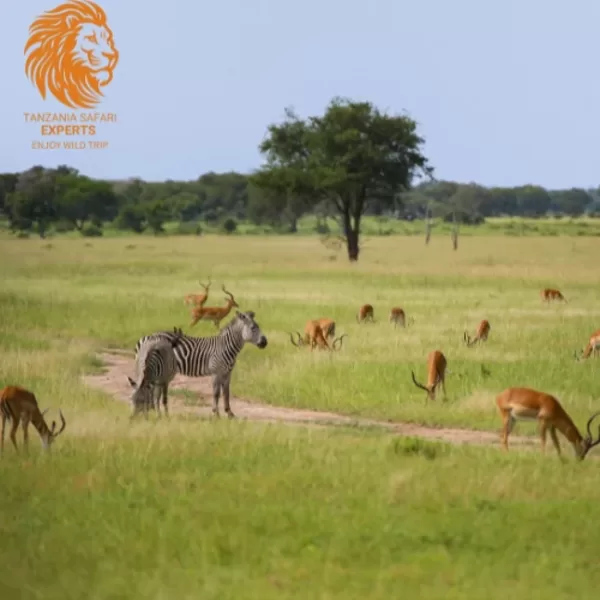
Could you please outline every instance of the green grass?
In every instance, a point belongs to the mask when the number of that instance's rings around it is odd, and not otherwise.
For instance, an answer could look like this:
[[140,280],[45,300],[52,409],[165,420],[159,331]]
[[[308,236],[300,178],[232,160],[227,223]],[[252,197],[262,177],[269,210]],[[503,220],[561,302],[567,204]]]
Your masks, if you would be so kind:
[[[475,226],[461,225],[459,234],[464,237],[480,236],[535,237],[600,237],[600,219],[585,216],[576,218],[566,217],[523,218],[519,217],[488,217],[483,224]],[[366,238],[392,236],[417,236],[424,237],[425,225],[423,220],[406,221],[387,217],[364,216],[360,229]],[[198,236],[198,228],[202,234],[223,234],[221,222],[209,223],[203,222],[168,222],[164,224],[165,233],[170,235]],[[276,236],[281,234],[283,230],[267,225],[257,225],[243,220],[237,222],[237,229],[233,236]],[[318,221],[316,217],[309,215],[298,219],[296,237],[309,236],[316,237]],[[449,237],[453,227],[452,223],[445,223],[435,218],[432,233],[433,237]],[[116,229],[109,224],[105,224],[103,231],[104,237],[130,238],[132,233]],[[336,219],[329,218],[325,222],[333,236],[340,232]],[[8,222],[0,220],[0,234],[5,238],[12,236],[8,231]],[[81,234],[76,230],[61,234],[62,238],[81,239]],[[153,236],[152,231],[145,231],[140,237],[144,238]]]
[[[329,410],[344,414],[497,431],[500,424],[494,406],[494,395],[509,385],[528,385],[556,394],[579,425],[599,405],[600,361],[574,362],[572,355],[600,325],[596,277],[600,240],[593,237],[467,237],[453,253],[449,239],[436,237],[427,248],[419,237],[378,237],[369,241],[357,265],[336,259],[314,237],[153,237],[101,239],[0,240],[0,385],[17,382],[36,392],[42,408],[63,409],[69,424],[50,457],[41,455],[37,435],[32,435],[30,456],[16,456],[8,443],[0,466],[3,488],[0,505],[0,599],[216,598],[390,598],[402,592],[422,598],[588,598],[597,589],[599,544],[594,525],[600,515],[597,499],[600,476],[594,459],[576,465],[565,441],[566,465],[551,455],[457,447],[396,438],[375,429],[308,428],[237,421],[209,422],[181,416],[129,425],[129,406],[81,384],[81,375],[102,370],[93,352],[105,346],[131,348],[142,334],[177,325],[189,333],[189,317],[181,299],[211,274],[214,282],[208,304],[222,304],[221,282],[234,293],[242,309],[253,310],[269,339],[268,349],[245,348],[234,374],[231,393],[282,406]],[[320,315],[336,318],[338,331],[348,333],[343,349],[334,355],[293,349],[285,333]],[[411,368],[423,380],[427,353],[437,347],[448,357],[448,402],[429,404],[409,379]],[[465,349],[461,337],[484,317],[491,321],[491,338],[482,348]],[[400,304],[415,321],[411,328],[394,330],[386,321],[390,306]],[[570,303],[544,306],[538,292],[545,286],[560,287]],[[375,325],[357,325],[354,314],[364,301],[375,305]],[[535,435],[535,426],[520,425],[517,433]],[[198,324],[197,335],[212,333],[212,325]],[[193,406],[189,392],[174,395]],[[482,363],[492,374],[483,378]]]

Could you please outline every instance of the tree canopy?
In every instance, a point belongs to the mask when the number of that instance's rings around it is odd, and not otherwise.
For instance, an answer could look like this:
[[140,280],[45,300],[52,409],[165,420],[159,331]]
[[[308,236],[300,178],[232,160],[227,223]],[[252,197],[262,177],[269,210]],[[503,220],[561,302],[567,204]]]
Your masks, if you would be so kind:
[[371,201],[389,207],[394,206],[398,193],[409,189],[416,175],[433,173],[422,151],[424,140],[418,135],[416,122],[407,116],[390,115],[383,113],[369,102],[354,102],[336,97],[327,107],[324,115],[301,120],[292,109],[287,109],[284,123],[269,125],[267,138],[260,145],[260,151],[266,158],[266,162],[250,179],[254,185],[266,191],[263,201],[295,213],[312,209],[324,200],[336,210],[347,246],[348,256],[351,261],[358,260],[360,249],[359,239],[361,219]]

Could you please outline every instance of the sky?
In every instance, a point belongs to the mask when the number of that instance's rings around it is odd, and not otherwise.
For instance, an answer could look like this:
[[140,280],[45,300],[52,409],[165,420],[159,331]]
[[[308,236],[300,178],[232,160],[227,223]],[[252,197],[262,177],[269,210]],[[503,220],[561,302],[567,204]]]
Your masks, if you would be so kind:
[[600,89],[598,40],[600,5],[598,0],[298,0],[170,0],[96,0],[105,11],[120,57],[103,100],[94,111],[117,114],[117,122],[100,124],[95,139],[109,142],[105,149],[33,149],[33,141],[42,140],[39,123],[25,123],[24,112],[72,112],[52,98],[44,100],[26,76],[24,50],[30,23],[40,14],[55,7],[60,0],[28,0],[24,2],[2,2],[0,9],[2,62],[0,128],[0,172],[17,172],[39,164],[50,168],[65,163],[92,177],[114,179],[138,177],[148,181],[197,179],[203,172],[252,171],[263,162],[258,148],[269,124],[282,121],[285,107],[292,106],[301,117],[321,114],[335,95],[372,103],[382,110],[414,118],[425,141],[424,151],[440,179],[504,186],[539,184],[551,189],[600,186]]

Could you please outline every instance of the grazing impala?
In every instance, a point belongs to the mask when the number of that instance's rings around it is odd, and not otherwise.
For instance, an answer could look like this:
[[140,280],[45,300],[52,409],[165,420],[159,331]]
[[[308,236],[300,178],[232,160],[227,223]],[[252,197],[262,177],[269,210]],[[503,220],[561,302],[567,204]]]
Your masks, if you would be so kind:
[[390,309],[389,322],[394,324],[396,328],[399,324],[402,328],[413,323],[414,323],[414,319],[411,318],[409,322],[407,322],[405,311],[400,307],[394,307]]
[[183,302],[187,305],[191,304],[198,307],[202,307],[205,303],[208,297],[210,287],[212,283],[210,276],[208,282],[206,285],[201,282],[199,282],[201,286],[205,290],[203,294],[190,294],[186,295]]
[[319,322],[319,320],[311,320],[306,323],[304,333],[304,337],[297,331],[297,343],[294,339],[292,334],[290,332],[290,339],[293,345],[298,347],[310,345],[311,351],[316,347],[320,349],[335,350],[341,349],[343,343],[343,339],[348,334],[344,334],[338,338],[334,339],[330,348],[327,338],[330,337],[328,332],[323,330],[322,326]]
[[429,353],[427,364],[427,385],[422,385],[416,380],[414,372],[411,371],[413,383],[419,388],[424,389],[427,393],[427,399],[435,400],[435,394],[437,386],[441,384],[443,390],[444,400],[446,396],[445,379],[446,368],[447,366],[447,361],[443,353],[438,350],[436,350]]
[[24,447],[28,450],[28,427],[30,422],[40,435],[44,449],[49,450],[51,444],[65,428],[66,424],[62,411],[60,411],[61,425],[60,430],[56,432],[56,422],[52,421],[52,427],[48,428],[43,416],[46,411],[40,412],[35,395],[31,392],[19,386],[6,386],[0,393],[0,411],[2,423],[0,445],[0,454],[2,454],[4,447],[5,429],[6,421],[11,421],[12,426],[9,436],[17,452],[16,434],[19,424],[22,424]]
[[356,318],[358,323],[365,322],[369,320],[374,323],[374,310],[372,305],[368,304],[363,304],[360,308]]
[[220,323],[230,312],[235,307],[239,307],[232,294],[226,290],[224,284],[221,289],[229,297],[224,299],[226,300],[226,305],[222,307],[194,307],[192,310],[192,319],[190,327],[193,327],[197,322],[202,320],[207,321],[211,321],[218,330]]
[[600,330],[596,330],[591,336],[587,345],[584,350],[582,350],[579,357],[577,356],[577,352],[575,352],[575,357],[579,360],[585,359],[589,358],[592,354],[596,357],[600,352]]
[[541,294],[543,301],[549,302],[552,300],[558,300],[568,302],[561,292],[557,289],[545,288],[547,289],[542,290]]
[[335,336],[336,328],[336,324],[334,320],[327,318],[323,318],[314,320],[318,323],[321,328],[325,338],[327,339],[329,338],[333,339]]
[[497,396],[496,403],[503,422],[503,429],[501,438],[504,449],[508,451],[508,438],[514,426],[516,420],[538,420],[542,452],[545,452],[546,440],[546,435],[548,431],[559,456],[561,456],[560,444],[556,432],[557,428],[572,445],[578,459],[582,460],[591,448],[600,443],[600,427],[597,441],[593,441],[590,427],[593,420],[600,412],[594,413],[587,422],[587,437],[583,437],[567,413],[556,398],[549,394],[523,387],[507,388]]
[[469,347],[473,346],[476,343],[480,343],[483,341],[487,341],[488,337],[491,327],[488,320],[483,319],[480,323],[477,330],[476,335],[472,340],[465,330],[463,338],[466,344]]

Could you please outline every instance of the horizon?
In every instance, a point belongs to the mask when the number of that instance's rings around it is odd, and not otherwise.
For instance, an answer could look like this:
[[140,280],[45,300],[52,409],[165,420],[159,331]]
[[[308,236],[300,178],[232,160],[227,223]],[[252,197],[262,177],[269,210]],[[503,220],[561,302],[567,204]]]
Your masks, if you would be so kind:
[[459,0],[451,5],[425,0],[418,5],[378,0],[366,6],[333,0],[324,6],[310,0],[301,8],[268,0],[252,7],[238,0],[204,6],[181,0],[174,11],[140,11],[112,0],[97,2],[105,10],[120,57],[102,103],[88,112],[116,113],[118,122],[102,125],[109,146],[101,150],[32,150],[33,128],[22,116],[27,112],[72,112],[52,98],[44,101],[24,73],[24,48],[32,20],[59,3],[55,0],[35,0],[3,10],[6,33],[0,42],[6,69],[0,85],[5,105],[0,117],[0,159],[2,172],[21,172],[36,164],[51,168],[64,163],[95,179],[125,181],[139,177],[147,182],[197,180],[203,173],[251,173],[263,163],[258,147],[270,124],[283,121],[285,107],[293,107],[301,118],[321,114],[334,96],[370,102],[384,112],[409,115],[419,123],[418,130],[437,179],[493,187],[541,186],[550,189],[595,189],[599,187],[595,143],[600,134],[600,83],[590,76],[596,66],[594,41],[600,6],[590,0],[580,0],[568,6],[558,2],[537,0],[479,3],[474,0]]

